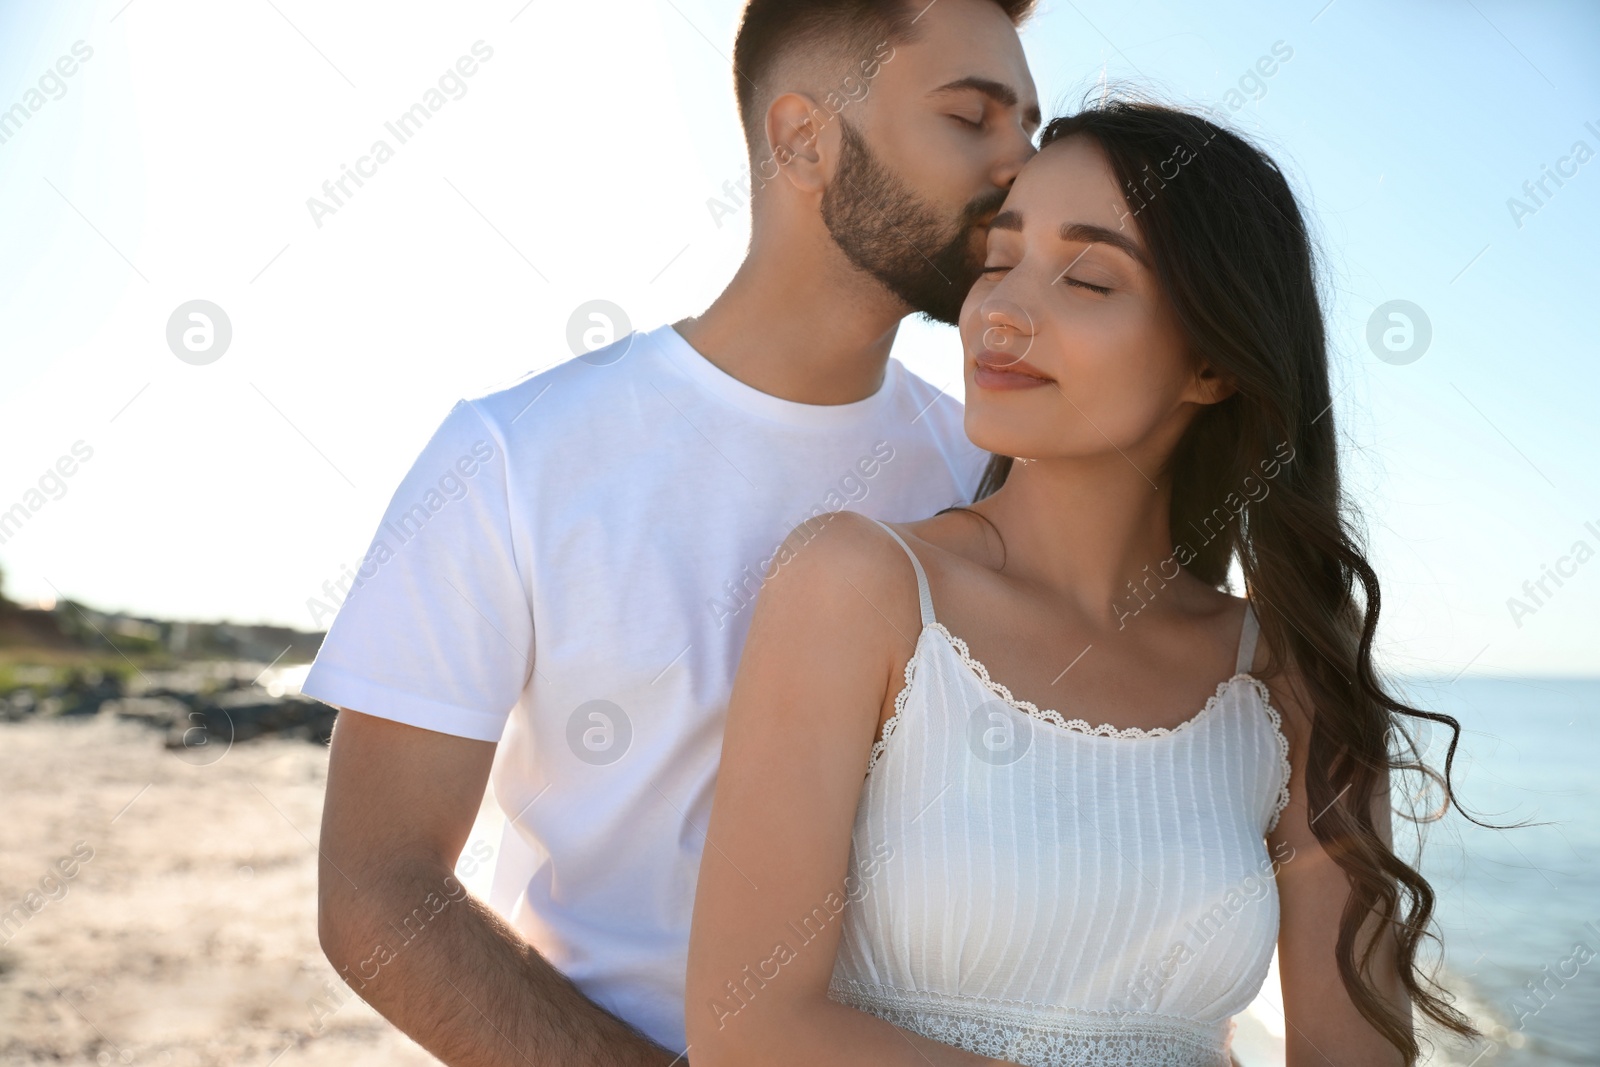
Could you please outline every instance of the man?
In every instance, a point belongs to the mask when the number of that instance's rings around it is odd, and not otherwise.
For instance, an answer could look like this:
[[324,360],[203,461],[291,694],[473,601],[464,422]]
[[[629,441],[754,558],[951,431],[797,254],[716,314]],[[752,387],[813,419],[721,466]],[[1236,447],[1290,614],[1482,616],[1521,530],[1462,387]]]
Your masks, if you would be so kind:
[[[333,739],[321,844],[319,930],[325,953],[360,996],[448,1064],[670,1064],[684,1055],[683,983],[692,902],[729,691],[755,596],[790,529],[819,514],[846,507],[889,521],[914,519],[971,499],[986,456],[964,438],[960,406],[889,357],[899,321],[914,310],[952,324],[982,261],[985,227],[1032,148],[1040,111],[1016,30],[1031,2],[749,0],[735,46],[736,85],[752,162],[752,238],[746,262],[705,314],[627,337],[505,389],[456,404],[403,481],[303,689],[342,710]],[[450,877],[468,836],[490,771],[516,852],[527,857],[504,921]]]

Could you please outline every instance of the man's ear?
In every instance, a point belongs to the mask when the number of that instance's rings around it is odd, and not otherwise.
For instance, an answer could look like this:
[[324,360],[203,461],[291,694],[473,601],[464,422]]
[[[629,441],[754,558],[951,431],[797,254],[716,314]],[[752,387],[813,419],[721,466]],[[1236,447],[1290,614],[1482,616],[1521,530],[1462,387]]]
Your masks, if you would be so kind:
[[825,190],[838,156],[839,136],[836,117],[804,93],[788,92],[777,97],[768,109],[766,117],[766,136],[771,149],[771,162],[762,168],[769,172],[774,165],[794,187],[804,192],[820,194]]

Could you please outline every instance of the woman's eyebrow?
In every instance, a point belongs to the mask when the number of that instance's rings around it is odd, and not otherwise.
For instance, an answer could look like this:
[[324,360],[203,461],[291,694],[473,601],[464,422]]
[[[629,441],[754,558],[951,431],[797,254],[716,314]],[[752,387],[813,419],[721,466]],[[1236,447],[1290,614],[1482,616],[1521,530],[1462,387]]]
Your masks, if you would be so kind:
[[[1151,264],[1141,247],[1124,233],[1094,224],[1071,222],[1061,224],[1059,235],[1065,241],[1093,244],[1106,244],[1118,249],[1147,269],[1151,269]],[[997,214],[989,225],[989,229],[996,229],[1019,232],[1023,229],[1023,216],[1018,209],[1006,209]]]

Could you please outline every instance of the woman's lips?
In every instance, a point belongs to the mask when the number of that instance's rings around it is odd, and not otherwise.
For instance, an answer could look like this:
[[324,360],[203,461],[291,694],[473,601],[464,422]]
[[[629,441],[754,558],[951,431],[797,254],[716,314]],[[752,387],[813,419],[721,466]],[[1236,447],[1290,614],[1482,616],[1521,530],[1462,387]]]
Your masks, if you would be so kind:
[[985,349],[980,351],[975,358],[975,384],[981,388],[996,390],[1028,389],[1055,384],[1053,380],[1026,361]]

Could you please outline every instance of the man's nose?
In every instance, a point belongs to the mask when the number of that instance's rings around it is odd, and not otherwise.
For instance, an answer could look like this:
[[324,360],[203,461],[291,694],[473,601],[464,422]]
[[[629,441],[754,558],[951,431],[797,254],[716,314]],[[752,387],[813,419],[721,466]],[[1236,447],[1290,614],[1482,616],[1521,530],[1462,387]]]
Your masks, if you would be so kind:
[[998,188],[1009,189],[1022,168],[1038,151],[1031,138],[1019,123],[1009,131],[1004,148],[1000,155],[993,173],[993,179]]

